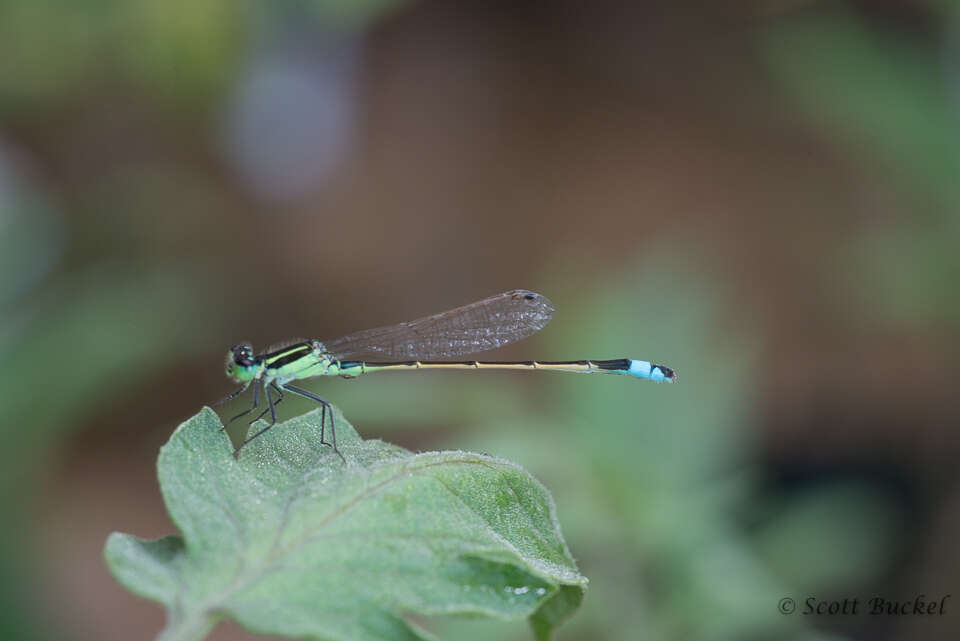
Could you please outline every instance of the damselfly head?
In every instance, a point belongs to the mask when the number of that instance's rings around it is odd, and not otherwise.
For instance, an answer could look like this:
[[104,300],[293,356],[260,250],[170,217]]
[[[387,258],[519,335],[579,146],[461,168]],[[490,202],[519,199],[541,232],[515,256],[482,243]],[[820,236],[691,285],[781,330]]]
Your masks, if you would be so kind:
[[233,346],[228,353],[226,359],[226,372],[227,376],[238,382],[246,382],[254,378],[257,369],[257,365],[251,344],[244,343]]

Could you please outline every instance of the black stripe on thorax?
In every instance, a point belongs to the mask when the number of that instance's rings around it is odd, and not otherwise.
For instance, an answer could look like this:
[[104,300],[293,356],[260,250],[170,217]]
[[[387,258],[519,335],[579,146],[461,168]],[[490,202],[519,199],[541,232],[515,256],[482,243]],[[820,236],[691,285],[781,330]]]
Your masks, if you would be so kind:
[[268,368],[274,369],[278,369],[298,360],[311,353],[313,350],[311,343],[303,343],[292,345],[260,356],[261,361],[265,363]]

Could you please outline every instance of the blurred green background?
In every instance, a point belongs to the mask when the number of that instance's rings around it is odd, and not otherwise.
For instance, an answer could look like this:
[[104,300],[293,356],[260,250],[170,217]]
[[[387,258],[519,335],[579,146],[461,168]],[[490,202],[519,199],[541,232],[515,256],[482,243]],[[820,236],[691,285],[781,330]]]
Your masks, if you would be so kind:
[[[960,639],[960,498],[956,337],[960,318],[960,9],[953,2],[494,2],[398,1],[235,3],[222,0],[0,0],[0,500],[0,637],[85,640],[151,638],[162,626],[161,608],[126,593],[106,572],[101,547],[112,529],[153,537],[171,533],[155,480],[156,451],[179,422],[233,389],[221,372],[226,347],[246,338],[257,347],[295,336],[324,338],[433,313],[518,286],[543,292],[557,305],[556,319],[540,336],[496,355],[501,358],[643,358],[675,366],[681,383],[670,387],[616,378],[506,373],[391,375],[309,385],[341,406],[360,432],[414,449],[473,448],[520,462],[552,489],[572,552],[591,583],[583,608],[559,633],[569,640]],[[785,616],[776,609],[780,598],[937,598],[954,592],[943,617]],[[448,639],[530,638],[525,625],[441,619],[425,623]],[[219,641],[253,637],[227,623],[212,635]],[[309,407],[292,398],[281,408],[288,417]]]

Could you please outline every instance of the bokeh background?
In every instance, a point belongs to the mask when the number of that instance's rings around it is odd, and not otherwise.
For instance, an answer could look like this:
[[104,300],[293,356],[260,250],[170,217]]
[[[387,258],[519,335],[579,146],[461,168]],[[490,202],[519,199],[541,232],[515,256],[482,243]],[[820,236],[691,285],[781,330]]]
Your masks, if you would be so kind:
[[[233,389],[221,371],[226,347],[246,338],[258,346],[295,336],[324,338],[426,315],[518,286],[546,293],[559,311],[542,335],[495,355],[501,358],[644,358],[676,367],[681,384],[668,386],[615,378],[511,373],[428,373],[313,382],[309,387],[339,404],[361,433],[415,449],[472,447],[523,463],[552,490],[571,549],[591,583],[583,608],[560,632],[560,640],[960,639],[960,506],[957,369],[960,312],[960,8],[945,1],[828,2],[776,0],[729,2],[462,2],[382,0],[234,3],[227,0],[1,0],[0,5],[0,543],[0,636],[28,640],[150,639],[164,624],[160,607],[126,593],[107,573],[101,547],[113,529],[150,537],[172,533],[154,477],[156,453],[177,424]],[[953,592],[943,617],[785,616],[776,609],[781,598],[938,599]],[[450,619],[425,622],[446,639],[529,639],[526,625]],[[236,625],[222,624],[212,639],[253,639]],[[287,417],[310,407],[291,398],[282,408]]]

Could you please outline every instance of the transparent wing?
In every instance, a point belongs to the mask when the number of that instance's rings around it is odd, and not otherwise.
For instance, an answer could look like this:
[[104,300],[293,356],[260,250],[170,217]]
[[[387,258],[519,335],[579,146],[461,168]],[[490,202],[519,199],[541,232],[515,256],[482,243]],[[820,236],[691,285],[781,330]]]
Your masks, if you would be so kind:
[[513,290],[435,315],[396,325],[365,330],[323,343],[332,360],[399,361],[445,359],[490,350],[525,338],[544,328],[553,316],[554,308],[550,301],[540,294],[524,290]]

